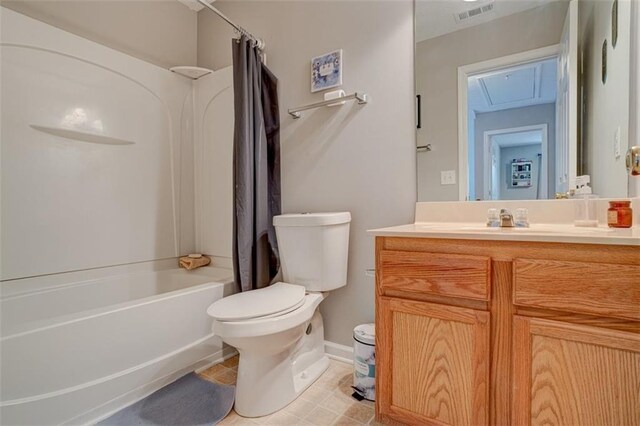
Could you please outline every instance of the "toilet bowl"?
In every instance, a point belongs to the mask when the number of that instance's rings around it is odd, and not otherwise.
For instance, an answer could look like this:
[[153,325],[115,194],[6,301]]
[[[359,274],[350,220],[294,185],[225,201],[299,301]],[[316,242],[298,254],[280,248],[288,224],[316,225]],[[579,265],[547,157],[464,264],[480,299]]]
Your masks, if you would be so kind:
[[[327,369],[329,362],[324,353],[324,337],[322,319],[318,308],[325,295],[318,293],[304,294],[304,287],[294,286],[303,289],[302,303],[280,314],[268,314],[262,317],[226,321],[216,318],[215,305],[208,309],[208,313],[214,318],[213,327],[214,333],[222,338],[224,342],[236,348],[240,355],[238,370],[235,409],[238,414],[247,417],[255,417],[267,415],[279,410],[291,402]],[[251,292],[254,293],[267,293],[269,288],[293,285],[282,283],[278,283],[264,289]],[[245,293],[239,293],[226,299],[236,297],[239,302]],[[252,306],[247,304],[244,308],[249,312]]]
[[292,402],[328,368],[330,362],[324,352],[324,328],[319,306],[330,290],[346,285],[348,241],[350,213],[318,213],[312,214],[280,215],[274,218],[280,253],[284,282],[279,282],[265,288],[231,295],[212,304],[207,312],[213,319],[213,332],[226,343],[236,348],[240,356],[237,376],[235,409],[238,414],[245,417],[258,417],[274,413]]

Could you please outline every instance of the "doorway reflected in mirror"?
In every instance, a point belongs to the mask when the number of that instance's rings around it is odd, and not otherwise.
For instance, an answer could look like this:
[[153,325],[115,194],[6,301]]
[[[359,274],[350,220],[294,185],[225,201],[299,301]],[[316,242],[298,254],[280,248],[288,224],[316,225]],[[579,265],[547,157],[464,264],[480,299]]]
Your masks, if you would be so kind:
[[[467,123],[467,132],[462,131],[459,137],[459,150],[467,153],[467,161],[459,164],[461,175],[467,175],[468,187],[461,186],[461,196],[471,200],[526,199],[546,199],[560,189],[561,179],[556,180],[556,169],[568,168],[569,164],[559,161],[563,153],[556,153],[556,129],[557,73],[559,48],[555,46],[499,58],[459,68],[460,87],[458,116],[460,120]],[[515,186],[510,171],[512,163],[520,160],[534,163],[528,179]]]

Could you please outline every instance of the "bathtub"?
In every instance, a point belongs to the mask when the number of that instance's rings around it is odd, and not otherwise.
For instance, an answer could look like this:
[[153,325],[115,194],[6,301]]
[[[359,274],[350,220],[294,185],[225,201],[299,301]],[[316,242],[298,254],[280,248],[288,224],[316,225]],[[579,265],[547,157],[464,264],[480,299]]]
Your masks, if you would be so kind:
[[224,268],[208,267],[192,271],[169,269],[131,271],[124,269],[111,271],[109,276],[92,271],[2,282],[0,289],[0,356],[1,360],[0,397],[0,424],[7,425],[90,424],[160,388],[186,373],[205,366],[233,353],[233,348],[224,348],[219,338],[213,336],[206,310],[211,303],[233,292],[232,271]]

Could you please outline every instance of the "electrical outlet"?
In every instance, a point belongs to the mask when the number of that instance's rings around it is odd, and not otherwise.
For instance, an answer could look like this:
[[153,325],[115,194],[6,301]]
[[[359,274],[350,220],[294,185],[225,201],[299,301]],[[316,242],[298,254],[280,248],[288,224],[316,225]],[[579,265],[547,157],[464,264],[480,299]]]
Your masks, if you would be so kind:
[[447,171],[441,171],[441,185],[454,185],[456,182],[456,171],[454,170],[449,170]]
[[620,133],[621,131],[619,126],[618,126],[615,132],[614,137],[614,155],[615,159],[619,159],[621,156],[621,148]]

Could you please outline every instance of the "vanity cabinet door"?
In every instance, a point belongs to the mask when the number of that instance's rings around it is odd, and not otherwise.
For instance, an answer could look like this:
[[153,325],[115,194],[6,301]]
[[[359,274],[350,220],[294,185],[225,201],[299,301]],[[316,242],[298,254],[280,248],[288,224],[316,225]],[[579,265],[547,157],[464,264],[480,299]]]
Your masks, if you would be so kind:
[[640,334],[610,330],[587,326],[515,316],[513,334],[514,351],[513,356],[513,378],[512,425],[595,425],[599,426],[640,425]]
[[381,420],[393,420],[408,424],[467,425],[488,424],[489,362],[489,313],[484,311],[379,296],[377,308],[377,402],[377,410]]

